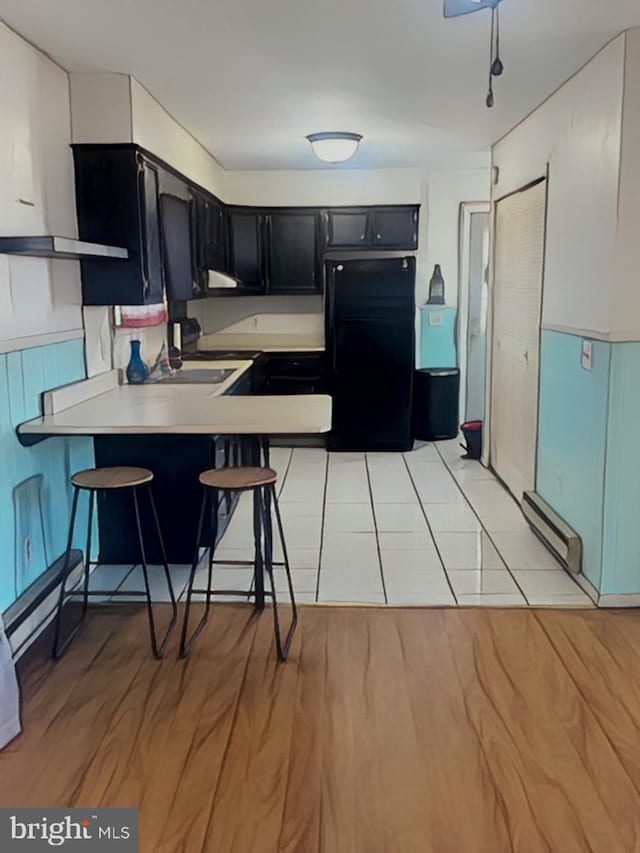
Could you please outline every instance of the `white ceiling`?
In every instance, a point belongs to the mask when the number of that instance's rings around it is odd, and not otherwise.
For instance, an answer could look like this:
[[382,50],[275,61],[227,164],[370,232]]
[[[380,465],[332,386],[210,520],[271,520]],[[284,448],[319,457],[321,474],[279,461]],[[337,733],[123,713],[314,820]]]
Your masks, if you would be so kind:
[[107,0],[0,0],[0,17],[69,70],[105,70],[132,74],[229,169],[308,169],[321,167],[303,137],[313,131],[343,129],[362,133],[365,138],[351,168],[439,166],[485,162],[477,156],[529,112],[621,30],[640,24],[640,0],[504,0],[502,7],[502,52],[506,67],[505,77],[496,82],[496,108],[491,112],[484,107],[488,68],[489,17],[486,11],[458,19],[443,19],[441,0]]

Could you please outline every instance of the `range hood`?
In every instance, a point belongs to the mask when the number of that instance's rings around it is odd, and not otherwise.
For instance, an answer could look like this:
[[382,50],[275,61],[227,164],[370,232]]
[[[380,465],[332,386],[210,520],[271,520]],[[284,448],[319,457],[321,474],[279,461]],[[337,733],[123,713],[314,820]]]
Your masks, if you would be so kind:
[[28,256],[46,258],[77,259],[87,258],[120,259],[127,259],[129,255],[128,250],[124,248],[82,241],[77,239],[55,236],[23,236],[21,237],[0,237],[0,254]]

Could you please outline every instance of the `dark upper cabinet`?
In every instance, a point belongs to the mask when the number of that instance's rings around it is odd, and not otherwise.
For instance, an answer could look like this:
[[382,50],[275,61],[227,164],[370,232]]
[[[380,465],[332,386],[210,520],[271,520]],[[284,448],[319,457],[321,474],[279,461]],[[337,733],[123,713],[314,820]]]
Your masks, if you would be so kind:
[[418,246],[418,206],[389,206],[354,208],[338,208],[325,211],[325,238],[326,246],[329,250],[338,249],[366,250],[377,249],[408,251],[416,250]]
[[253,210],[230,208],[229,213],[229,224],[231,249],[230,272],[242,282],[242,291],[259,293],[264,292],[266,284],[266,275],[264,251],[264,240],[265,216],[260,212]]
[[163,299],[164,283],[159,204],[161,169],[133,147],[74,146],[75,180],[79,239],[127,247],[130,259],[120,263],[115,271],[109,261],[97,259],[81,261],[83,302],[90,305],[133,305],[160,303]]
[[140,255],[142,270],[142,301],[148,305],[163,302],[163,260],[161,243],[160,200],[160,179],[158,167],[139,154],[136,159],[137,163],[139,203],[139,212],[141,223],[141,246]]
[[373,246],[388,249],[406,250],[417,249],[418,243],[418,209],[414,207],[398,207],[396,208],[376,208],[371,213],[371,233]]
[[266,215],[266,227],[267,293],[317,293],[322,291],[322,267],[319,248],[320,218],[318,211],[295,210],[289,211],[277,211],[273,210]]
[[327,232],[326,237],[327,246],[331,248],[347,248],[360,249],[367,246],[369,235],[369,212],[365,210],[353,210],[349,211],[331,210],[326,213],[325,218]]
[[227,246],[228,240],[224,205],[220,202],[203,194],[194,194],[196,217],[196,238],[199,249],[199,267],[204,270],[215,270],[223,272],[227,272]]

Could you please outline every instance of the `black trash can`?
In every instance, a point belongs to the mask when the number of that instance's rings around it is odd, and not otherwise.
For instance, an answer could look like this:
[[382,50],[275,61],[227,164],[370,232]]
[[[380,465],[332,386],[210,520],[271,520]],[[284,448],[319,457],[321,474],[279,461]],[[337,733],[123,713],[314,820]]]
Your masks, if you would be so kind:
[[458,368],[441,369],[416,369],[414,376],[413,403],[413,438],[430,441],[456,438],[458,431],[458,417],[460,372]]
[[465,458],[475,460],[480,460],[482,455],[482,430],[483,422],[475,420],[463,423],[461,427],[466,443],[466,453]]

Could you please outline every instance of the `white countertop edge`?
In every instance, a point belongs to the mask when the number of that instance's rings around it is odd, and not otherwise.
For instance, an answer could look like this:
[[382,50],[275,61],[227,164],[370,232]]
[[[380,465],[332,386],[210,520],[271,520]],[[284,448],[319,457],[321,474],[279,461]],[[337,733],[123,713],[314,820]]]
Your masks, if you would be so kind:
[[180,435],[307,435],[330,432],[332,401],[329,395],[223,395],[218,386],[207,384],[164,385],[160,382],[147,385],[122,385],[78,402],[56,414],[49,414],[26,422],[17,427],[20,435],[68,436],[169,434]]

